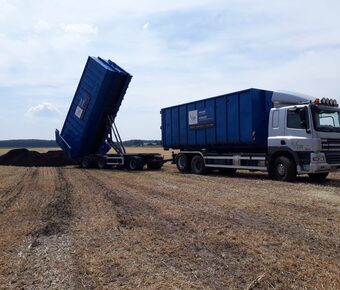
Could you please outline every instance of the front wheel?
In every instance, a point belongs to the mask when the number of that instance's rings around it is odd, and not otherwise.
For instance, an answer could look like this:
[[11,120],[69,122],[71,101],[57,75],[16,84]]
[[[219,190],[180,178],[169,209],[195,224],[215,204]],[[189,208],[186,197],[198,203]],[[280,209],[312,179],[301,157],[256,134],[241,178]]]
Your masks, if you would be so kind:
[[324,172],[326,173],[312,173],[308,174],[310,180],[314,182],[320,182],[325,181],[325,180],[329,174],[329,172]]
[[291,159],[285,156],[280,156],[275,159],[272,166],[271,167],[269,173],[270,173],[270,177],[276,180],[283,181],[292,181],[296,178],[297,172],[295,162]]
[[193,173],[200,174],[206,174],[206,168],[205,166],[203,157],[199,155],[195,155],[197,156],[194,156],[191,162],[191,165]]

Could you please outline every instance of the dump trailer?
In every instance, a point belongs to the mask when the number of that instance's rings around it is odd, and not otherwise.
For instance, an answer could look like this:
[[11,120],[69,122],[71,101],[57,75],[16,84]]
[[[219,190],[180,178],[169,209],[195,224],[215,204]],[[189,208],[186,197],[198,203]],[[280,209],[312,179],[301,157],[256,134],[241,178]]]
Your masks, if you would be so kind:
[[[92,167],[104,168],[107,167],[115,167],[126,168],[130,170],[142,170],[145,164],[151,169],[160,169],[164,162],[163,157],[159,154],[127,154],[117,128],[114,122],[122,101],[132,77],[129,73],[110,60],[105,60],[99,57],[89,57],[86,64],[61,132],[57,129],[55,133],[57,144],[62,148],[69,158],[78,162],[80,166],[85,168]],[[114,150],[116,154],[108,154],[110,148]]]
[[340,111],[336,99],[322,98],[316,98],[303,94],[284,92],[277,92],[252,88],[245,90],[162,109],[161,116],[162,141],[165,150],[174,149],[180,149],[179,153],[173,156],[178,169],[182,172],[187,172],[191,171],[198,174],[204,174],[209,170],[217,169],[232,176],[237,170],[244,170],[268,172],[273,179],[285,181],[294,180],[297,174],[308,174],[311,180],[324,180],[330,171],[340,171]]

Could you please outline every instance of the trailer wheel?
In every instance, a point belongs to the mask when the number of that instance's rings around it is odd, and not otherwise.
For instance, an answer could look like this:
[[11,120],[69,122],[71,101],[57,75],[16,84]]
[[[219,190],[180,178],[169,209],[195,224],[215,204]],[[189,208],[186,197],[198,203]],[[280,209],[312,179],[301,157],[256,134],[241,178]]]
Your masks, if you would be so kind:
[[97,166],[99,169],[103,169],[106,168],[106,158],[102,157],[99,157],[98,161],[97,159]]
[[175,159],[176,165],[177,167],[180,172],[186,172],[190,171],[190,168],[189,159],[187,155],[182,153],[179,153],[176,157],[176,161]]
[[273,179],[281,181],[293,181],[296,177],[297,174],[295,162],[289,158],[285,156],[279,156],[274,160],[273,165],[270,170],[270,175]]
[[80,163],[80,167],[83,168],[89,168],[90,166],[90,159],[87,157],[85,157],[81,159]]
[[312,173],[308,174],[309,178],[312,182],[321,182],[325,181],[325,180],[327,177],[329,173],[330,172],[326,172],[324,173]]
[[195,174],[202,174],[200,175],[206,174],[206,168],[205,166],[203,157],[199,155],[195,155],[197,156],[194,156],[191,162],[191,166],[192,170]]
[[144,166],[143,159],[141,157],[135,156],[136,157],[131,157],[128,161],[128,162],[127,166],[128,170],[134,171],[135,170],[142,170]]

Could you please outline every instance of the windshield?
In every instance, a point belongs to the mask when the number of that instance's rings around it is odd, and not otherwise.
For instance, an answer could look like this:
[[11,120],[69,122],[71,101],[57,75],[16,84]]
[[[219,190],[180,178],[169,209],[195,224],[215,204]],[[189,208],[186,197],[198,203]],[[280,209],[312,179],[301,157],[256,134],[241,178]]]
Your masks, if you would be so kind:
[[340,110],[337,108],[321,108],[317,106],[312,106],[312,110],[314,126],[317,131],[334,132],[340,132]]

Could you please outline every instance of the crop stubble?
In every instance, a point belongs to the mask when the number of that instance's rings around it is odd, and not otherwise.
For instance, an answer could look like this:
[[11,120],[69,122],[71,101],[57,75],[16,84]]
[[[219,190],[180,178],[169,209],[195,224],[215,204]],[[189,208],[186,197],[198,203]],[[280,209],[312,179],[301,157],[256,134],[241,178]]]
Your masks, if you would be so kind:
[[253,289],[338,289],[340,285],[339,274],[339,234],[340,176],[333,174],[330,181],[322,185],[306,183],[306,179],[301,178],[295,183],[272,182],[265,175],[241,173],[232,178],[215,174],[204,176],[178,173],[173,165],[168,164],[160,171],[129,172],[114,170],[84,170],[72,167],[50,168],[0,167],[0,285],[4,288],[17,288],[92,289],[98,287],[110,289],[161,288],[179,288],[244,289],[257,278]]

